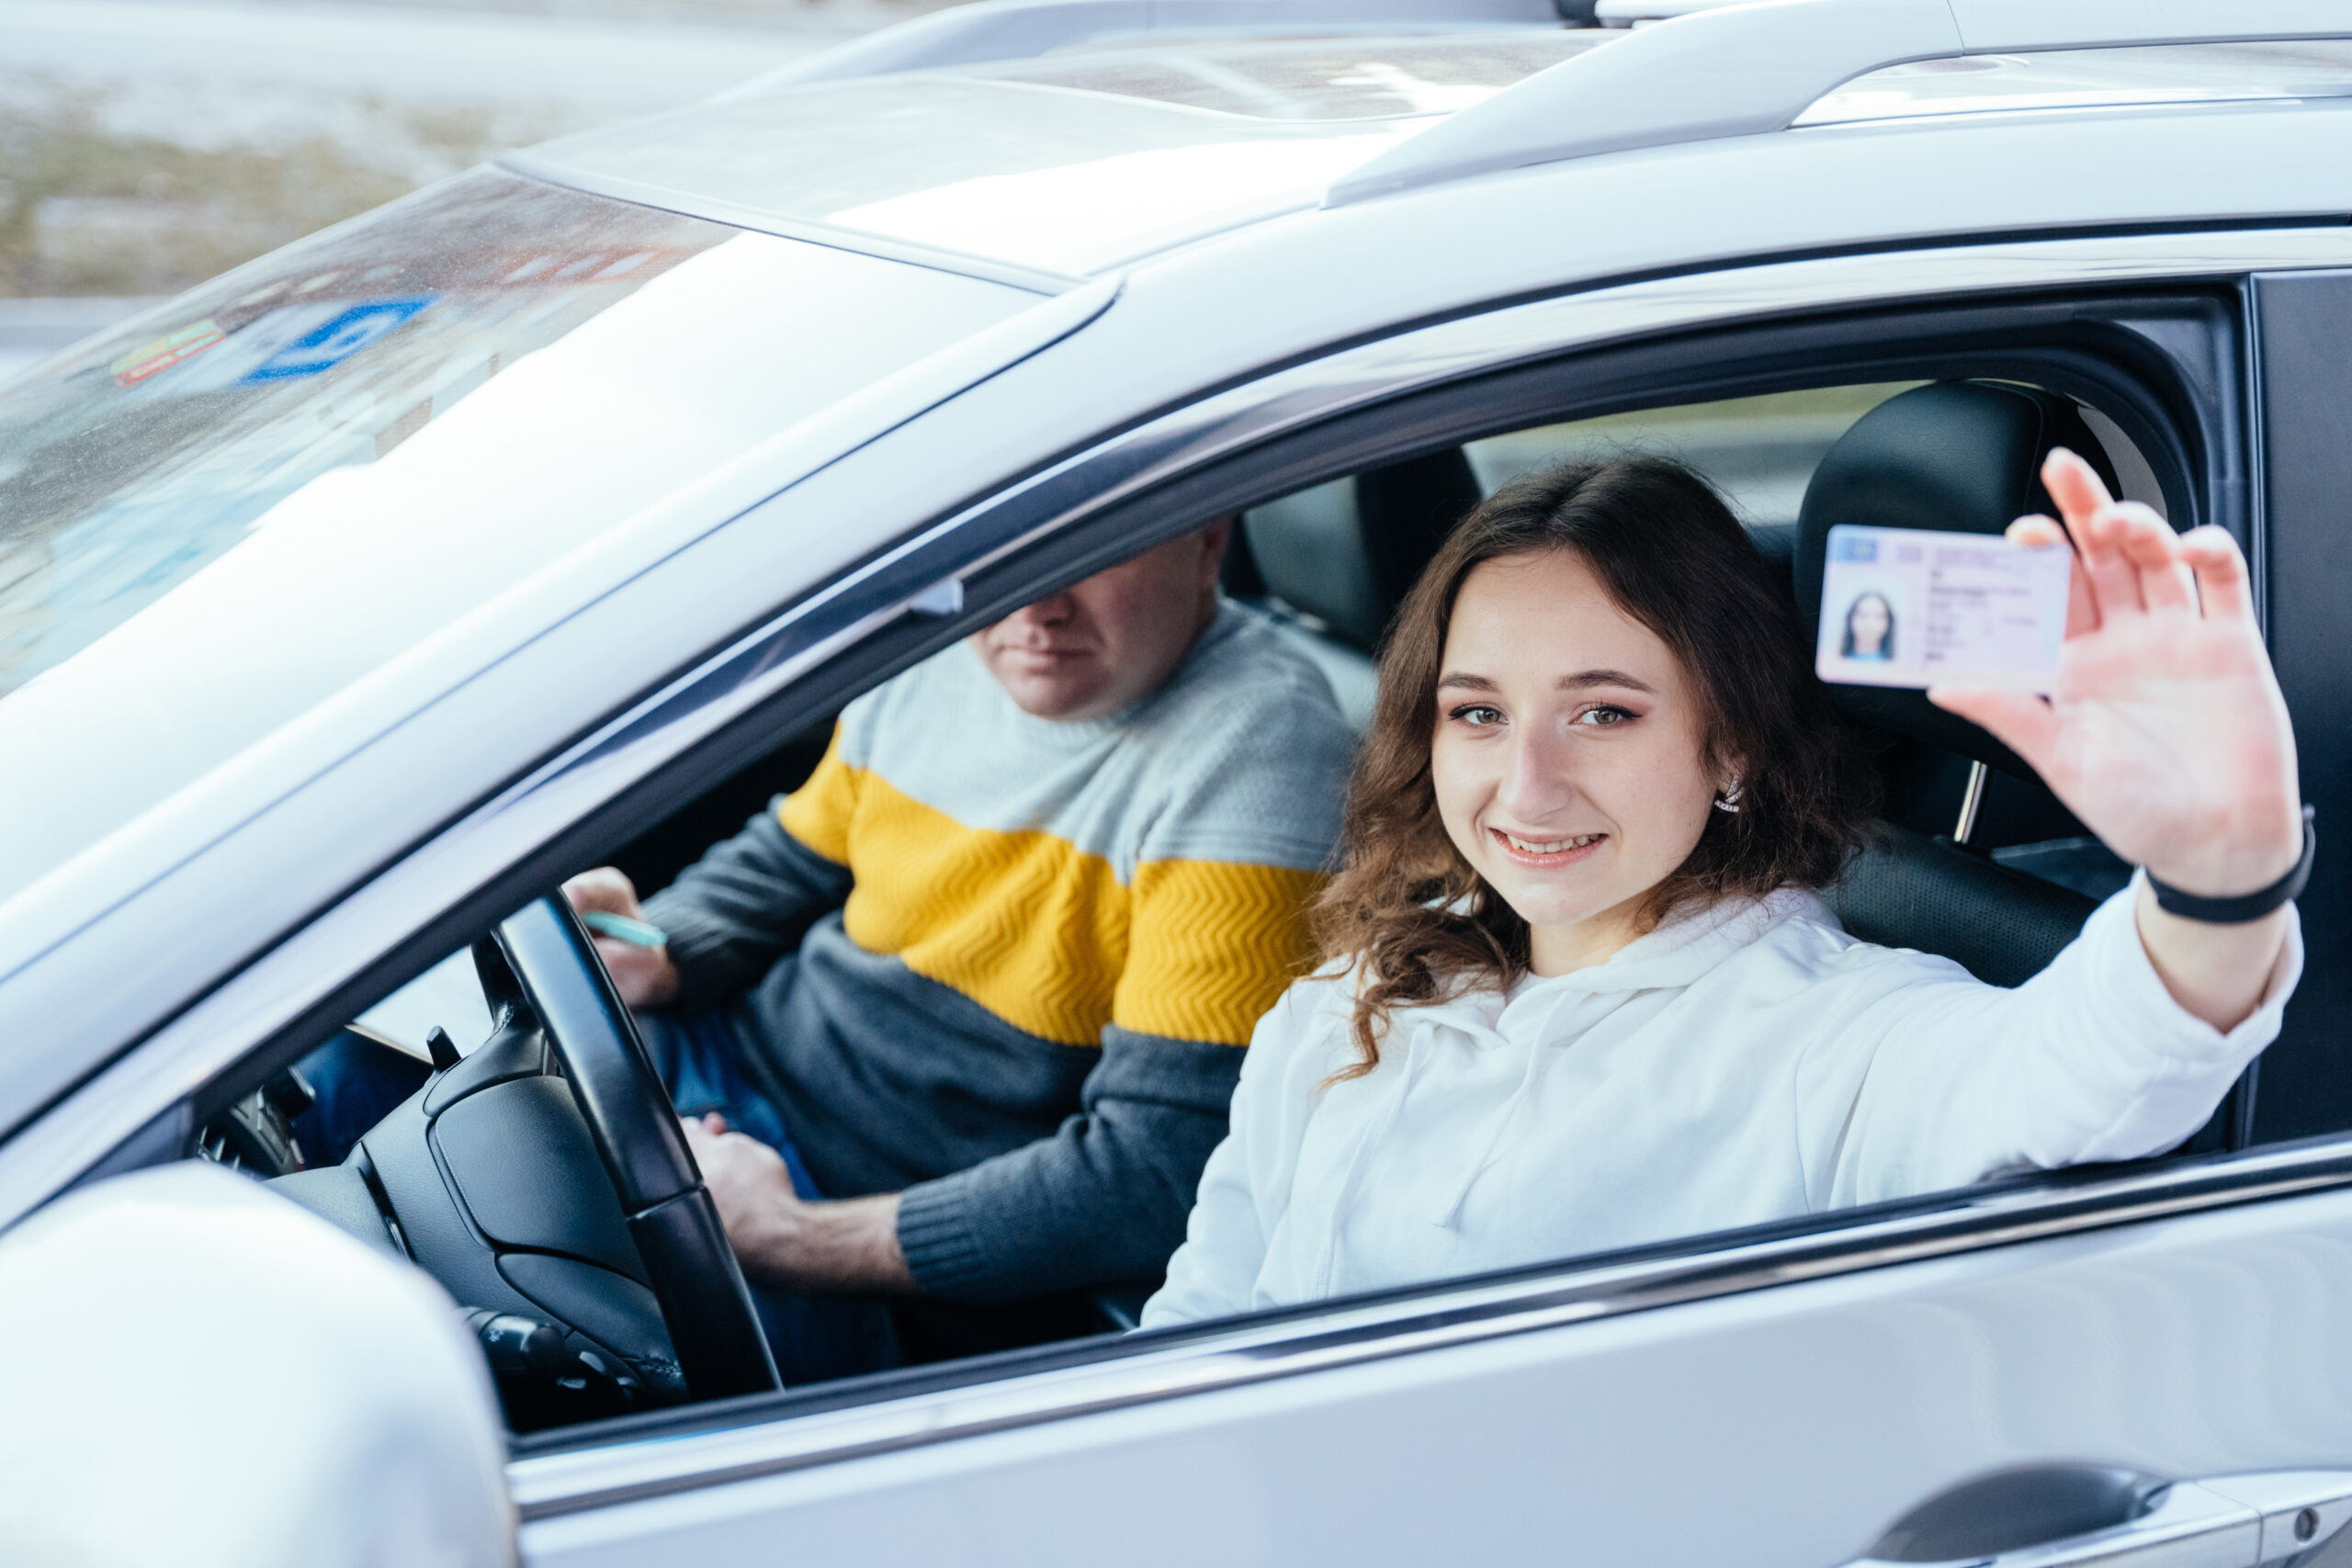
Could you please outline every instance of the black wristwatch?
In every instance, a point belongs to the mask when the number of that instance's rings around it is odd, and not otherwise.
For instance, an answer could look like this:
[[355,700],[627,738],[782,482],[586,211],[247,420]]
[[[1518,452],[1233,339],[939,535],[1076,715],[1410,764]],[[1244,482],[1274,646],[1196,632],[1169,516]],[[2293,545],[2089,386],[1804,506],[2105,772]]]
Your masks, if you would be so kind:
[[2246,923],[2260,919],[2298,897],[2308,884],[2315,853],[2315,807],[2307,804],[2303,808],[2303,840],[2301,852],[2295,865],[2278,881],[2256,892],[2231,897],[2203,897],[2174,888],[2150,874],[2147,880],[2160,908],[2172,914],[2199,922],[2222,924]]

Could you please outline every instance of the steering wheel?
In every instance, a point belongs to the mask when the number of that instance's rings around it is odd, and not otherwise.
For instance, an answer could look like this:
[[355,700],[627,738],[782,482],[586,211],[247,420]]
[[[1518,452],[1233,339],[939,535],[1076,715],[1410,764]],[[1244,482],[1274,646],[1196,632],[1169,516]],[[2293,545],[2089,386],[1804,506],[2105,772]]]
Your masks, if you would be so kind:
[[510,1030],[535,1018],[558,1062],[619,1205],[692,1396],[700,1399],[776,1390],[779,1376],[719,1215],[682,1133],[675,1111],[584,927],[565,899],[549,895],[503,920],[476,950],[476,961],[492,1012]]

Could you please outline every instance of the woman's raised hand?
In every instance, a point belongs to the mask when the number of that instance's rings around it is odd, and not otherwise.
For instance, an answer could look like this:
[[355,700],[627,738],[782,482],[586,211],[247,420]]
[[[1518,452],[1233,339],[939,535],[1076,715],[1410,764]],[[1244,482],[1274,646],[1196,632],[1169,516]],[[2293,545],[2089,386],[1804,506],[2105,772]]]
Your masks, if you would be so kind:
[[2076,552],[2057,690],[2048,701],[2018,693],[1936,688],[1930,700],[1984,727],[2035,768],[2063,803],[2117,853],[2186,893],[2220,897],[2258,891],[2286,874],[2301,856],[2302,836],[2293,739],[2286,707],[2256,626],[2246,564],[2228,533],[2210,525],[2178,536],[2147,506],[2112,501],[2096,472],[2079,456],[2059,448],[2044,462],[2043,481],[2064,516],[2065,530],[2042,516],[2019,519],[2007,532],[2017,542],[2059,547],[2070,534]]

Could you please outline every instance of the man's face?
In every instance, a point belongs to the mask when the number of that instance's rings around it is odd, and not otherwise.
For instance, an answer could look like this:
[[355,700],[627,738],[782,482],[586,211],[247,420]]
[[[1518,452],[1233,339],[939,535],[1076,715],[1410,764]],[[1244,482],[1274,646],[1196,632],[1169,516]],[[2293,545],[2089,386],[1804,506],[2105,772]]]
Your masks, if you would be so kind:
[[972,646],[1020,709],[1035,716],[1064,722],[1105,717],[1150,694],[1169,677],[1214,612],[1218,569],[1231,524],[1223,519],[1041,599],[973,636]]

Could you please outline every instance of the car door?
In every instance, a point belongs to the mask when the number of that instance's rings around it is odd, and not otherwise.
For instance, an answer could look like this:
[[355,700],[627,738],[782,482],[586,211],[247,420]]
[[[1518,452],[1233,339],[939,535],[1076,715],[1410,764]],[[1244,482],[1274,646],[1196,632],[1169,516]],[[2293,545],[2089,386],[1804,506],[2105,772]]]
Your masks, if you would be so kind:
[[[2352,1509],[2352,1351],[2337,1327],[2352,1290],[2352,1124],[2335,1000],[2347,931],[2340,852],[2325,851],[2304,908],[2312,966],[2251,1119],[2222,1154],[2048,1177],[1477,1280],[898,1376],[860,1391],[809,1394],[523,1443],[510,1470],[529,1561],[548,1565],[703,1562],[1838,1563],[1865,1555],[1968,1558],[2089,1535],[2033,1562],[2256,1562],[2321,1550]],[[1799,350],[1933,356],[1920,302],[1973,290],[1975,306],[2140,322],[2140,346],[2173,344],[2171,442],[2189,514],[2223,524],[2253,548],[2312,798],[2325,818],[2344,789],[2348,674],[2336,627],[2352,577],[2343,413],[2352,400],[2352,274],[2302,264],[2352,256],[2341,235],[2038,243],[1760,268],[1612,290],[1423,330],[1185,408],[1070,465],[1045,521],[1148,515],[1153,491],[1206,507],[1205,456],[1257,444],[1257,494],[1322,476],[1368,438],[1336,414],[1450,379],[1461,396],[1508,400],[1517,374],[1555,389],[1574,373],[1602,405],[1642,351],[1720,369],[1757,344],[1736,332],[1809,310]],[[1448,416],[1432,404],[1390,415],[1397,438],[1434,445]],[[1545,366],[1541,354],[1573,343],[1612,349]],[[2052,331],[2048,366],[2089,340]],[[1082,557],[1086,525],[1071,521],[1065,559]],[[2120,281],[2163,287],[2117,306]],[[1980,283],[1996,275],[2014,292],[1987,304]]]

